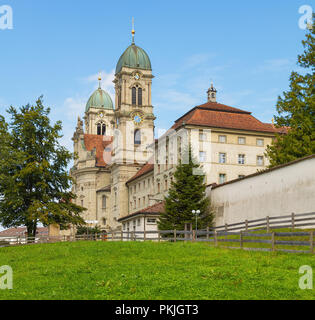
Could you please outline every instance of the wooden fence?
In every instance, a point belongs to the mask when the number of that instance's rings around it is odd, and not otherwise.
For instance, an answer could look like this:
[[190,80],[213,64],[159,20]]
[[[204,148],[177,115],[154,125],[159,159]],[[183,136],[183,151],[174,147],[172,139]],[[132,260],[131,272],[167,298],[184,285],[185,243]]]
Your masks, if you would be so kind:
[[310,213],[306,213],[298,214],[293,213],[289,215],[271,217],[267,216],[264,218],[252,220],[247,220],[238,223],[228,224],[223,225],[212,228],[212,230],[223,231],[238,231],[243,230],[247,231],[251,229],[260,230],[267,230],[267,232],[273,229],[290,228],[294,230],[298,228],[315,227],[315,212]]
[[[185,230],[130,231],[111,231],[104,234],[90,234],[71,236],[59,236],[55,237],[45,236],[39,236],[35,238],[27,238],[22,236],[10,237],[0,237],[0,247],[15,245],[23,245],[27,244],[77,241],[142,241],[175,242],[179,241],[190,242],[207,242],[216,246],[221,246],[226,248],[261,251],[279,251],[301,253],[310,253],[314,254],[314,231],[303,231],[295,232],[297,228],[315,227],[315,213],[305,213],[303,214],[295,214],[279,217],[269,217],[221,226],[210,228],[203,230],[192,230],[191,226],[186,225]],[[274,232],[273,229],[281,229],[283,228],[290,228],[291,232]],[[262,230],[266,230],[266,233],[258,233]]]

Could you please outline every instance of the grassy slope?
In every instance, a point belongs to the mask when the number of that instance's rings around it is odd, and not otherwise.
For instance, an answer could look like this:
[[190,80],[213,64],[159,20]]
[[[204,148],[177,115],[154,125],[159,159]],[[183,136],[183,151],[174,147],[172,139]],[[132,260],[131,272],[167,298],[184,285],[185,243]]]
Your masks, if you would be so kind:
[[315,256],[306,254],[296,254],[253,252],[215,248],[203,243],[157,243],[83,242],[34,245],[21,247],[0,248],[0,265],[11,265],[14,272],[14,290],[0,290],[0,299],[310,299],[314,298],[314,292],[310,290],[301,290],[298,286],[299,275],[298,270],[301,265],[310,265],[315,267]]

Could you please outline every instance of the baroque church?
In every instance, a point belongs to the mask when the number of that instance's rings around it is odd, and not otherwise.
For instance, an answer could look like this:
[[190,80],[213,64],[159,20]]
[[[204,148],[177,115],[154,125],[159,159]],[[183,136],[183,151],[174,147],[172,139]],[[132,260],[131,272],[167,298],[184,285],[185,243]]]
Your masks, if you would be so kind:
[[[172,142],[167,133],[158,139],[154,139],[154,122],[155,118],[151,92],[153,76],[151,62],[147,53],[134,42],[134,30],[132,30],[132,43],[123,53],[117,63],[114,81],[115,87],[115,103],[101,87],[101,80],[98,88],[88,99],[83,119],[78,118],[77,126],[73,136],[74,150],[77,156],[70,174],[76,180],[72,190],[77,196],[76,202],[87,209],[82,215],[89,226],[97,226],[106,231],[122,229],[127,231],[156,230],[159,213],[163,208],[163,200],[171,184],[176,166],[173,150],[181,153],[181,145]],[[239,179],[265,168],[268,164],[268,160],[265,156],[265,149],[279,131],[271,124],[262,122],[252,116],[251,112],[228,106],[217,102],[217,92],[212,83],[205,103],[192,109],[175,121],[169,132],[177,133],[184,129],[189,141],[199,149],[195,153],[204,170],[205,180],[208,184],[219,184],[235,179]]]

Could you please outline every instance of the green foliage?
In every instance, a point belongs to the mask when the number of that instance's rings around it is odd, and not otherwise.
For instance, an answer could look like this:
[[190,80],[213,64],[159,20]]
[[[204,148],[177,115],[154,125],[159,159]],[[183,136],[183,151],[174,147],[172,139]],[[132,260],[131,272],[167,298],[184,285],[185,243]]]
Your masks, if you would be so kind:
[[75,195],[70,190],[72,180],[67,171],[67,166],[74,156],[59,143],[62,128],[60,120],[51,126],[49,117],[50,109],[43,106],[42,98],[38,98],[35,106],[27,105],[17,109],[12,106],[7,111],[11,118],[9,124],[6,123],[4,117],[0,116],[0,223],[5,227],[11,227],[26,226],[29,235],[35,236],[37,225],[40,221],[44,225],[59,223],[62,227],[70,223],[77,224],[85,224],[80,214],[84,209],[73,202]]
[[303,54],[298,57],[298,65],[306,70],[301,74],[293,71],[290,78],[290,90],[283,93],[283,97],[278,98],[277,106],[278,116],[275,117],[277,127],[290,127],[289,131],[287,135],[278,135],[272,145],[267,148],[267,155],[270,159],[271,167],[289,162],[308,155],[315,154],[315,63],[315,23],[313,23],[313,28],[308,33],[305,40],[302,42],[305,50]]
[[208,300],[215,299],[222,300],[246,299],[244,300],[262,299],[297,300],[314,299],[314,290],[300,290],[298,283],[301,276],[298,269],[304,265],[315,266],[315,255],[305,254],[257,252],[216,248],[206,243],[168,243],[136,242],[79,241],[4,248],[0,248],[0,265],[10,264],[14,272],[14,290],[0,290],[0,300],[28,299],[37,300],[171,300]]
[[82,226],[78,226],[77,230],[76,235],[93,234],[101,234],[102,232],[102,231],[99,226],[92,227]]
[[198,162],[193,157],[191,147],[189,146],[183,150],[183,157],[187,159],[185,164],[181,162],[178,165],[174,174],[174,179],[169,190],[168,194],[165,198],[165,211],[161,213],[158,225],[160,230],[171,230],[175,229],[180,230],[184,230],[185,223],[192,223],[194,228],[196,227],[196,222],[195,215],[192,214],[192,210],[200,210],[200,214],[198,220],[198,229],[208,226],[211,226],[213,220],[213,216],[211,211],[209,198],[205,196],[206,185],[204,182],[204,174],[195,174],[203,172]]

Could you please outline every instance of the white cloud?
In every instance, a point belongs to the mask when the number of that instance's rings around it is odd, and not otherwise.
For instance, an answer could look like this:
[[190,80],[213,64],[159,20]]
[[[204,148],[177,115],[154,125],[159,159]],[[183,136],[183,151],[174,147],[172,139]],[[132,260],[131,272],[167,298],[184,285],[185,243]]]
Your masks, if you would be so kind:
[[287,68],[292,67],[292,62],[288,59],[284,58],[282,58],[277,59],[273,59],[265,60],[264,63],[257,67],[253,69],[253,73],[259,73],[267,71],[273,71],[277,72],[279,71],[289,69]]
[[[100,75],[102,79],[101,84],[102,89],[106,91],[111,97],[114,102],[115,94],[113,81],[115,73],[114,70],[107,72],[103,70],[99,73],[93,74],[83,78],[84,82],[89,84],[93,83],[93,87],[91,88],[90,93],[98,88],[98,78]],[[85,111],[85,107],[87,102],[89,98],[89,95],[84,95],[81,93],[77,93],[75,96],[66,98],[64,101],[64,106],[66,115],[71,119],[75,119],[79,116],[82,117]],[[86,90],[83,91],[86,92]]]
[[113,81],[115,76],[115,72],[113,68],[108,74],[107,72],[103,70],[100,72],[89,76],[84,79],[89,83],[93,83],[95,84],[94,86],[95,90],[98,86],[98,79],[100,75],[101,77],[101,85],[102,89],[106,91],[111,97],[114,101],[115,93]]

